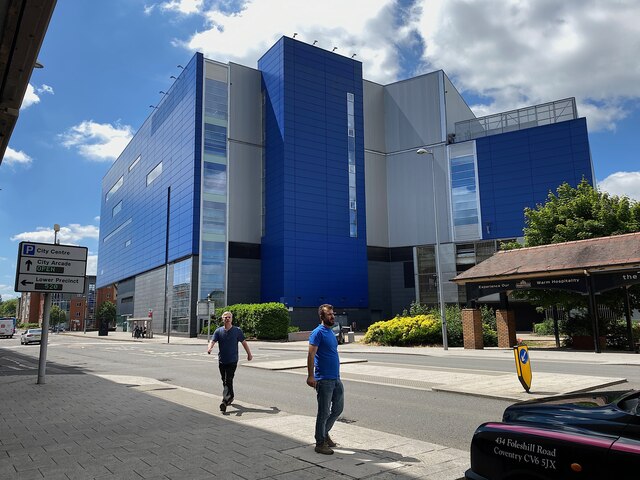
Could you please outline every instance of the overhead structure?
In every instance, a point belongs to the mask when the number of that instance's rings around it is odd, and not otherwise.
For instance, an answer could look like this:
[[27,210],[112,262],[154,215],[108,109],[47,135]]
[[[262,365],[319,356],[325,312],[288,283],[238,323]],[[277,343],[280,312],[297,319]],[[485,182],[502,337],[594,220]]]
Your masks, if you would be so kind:
[[634,233],[511,250],[498,252],[488,259],[455,277],[452,281],[466,288],[468,302],[495,293],[504,294],[511,291],[540,289],[569,291],[588,296],[588,303],[593,325],[594,344],[596,353],[600,352],[598,328],[597,294],[618,288],[625,288],[625,303],[630,349],[633,345],[628,297],[628,287],[640,283],[640,232]]
[[0,0],[0,165],[3,158],[18,117],[20,108],[33,70],[36,66],[38,55],[52,15],[56,4],[56,0]]

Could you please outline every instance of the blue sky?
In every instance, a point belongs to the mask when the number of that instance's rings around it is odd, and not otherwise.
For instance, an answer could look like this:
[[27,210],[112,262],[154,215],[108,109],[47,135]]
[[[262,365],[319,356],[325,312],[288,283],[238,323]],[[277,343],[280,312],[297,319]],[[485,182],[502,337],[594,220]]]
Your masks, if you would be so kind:
[[89,247],[89,273],[95,273],[99,226],[101,178],[161,97],[193,52],[200,51],[208,58],[255,67],[257,59],[283,34],[308,42],[350,57],[355,52],[367,79],[383,84],[443,68],[478,116],[575,96],[580,116],[587,116],[595,175],[602,190],[640,200],[640,86],[636,60],[640,45],[640,3],[636,0],[408,0],[256,0],[252,1],[230,0],[59,0],[38,58],[45,68],[35,70],[7,151],[0,167],[0,294],[4,300],[17,296],[13,290],[18,245],[21,240],[53,242],[53,224],[61,225],[60,242]]

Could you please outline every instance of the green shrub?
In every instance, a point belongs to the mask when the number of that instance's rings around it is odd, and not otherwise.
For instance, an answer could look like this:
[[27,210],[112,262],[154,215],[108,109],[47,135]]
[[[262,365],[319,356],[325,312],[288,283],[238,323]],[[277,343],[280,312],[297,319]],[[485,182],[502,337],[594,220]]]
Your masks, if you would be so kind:
[[290,325],[288,328],[288,333],[295,333],[300,331],[300,328],[298,326],[294,326]]
[[237,304],[222,308],[217,308],[215,318],[211,320],[210,332],[207,332],[206,324],[201,331],[205,334],[212,334],[218,327],[222,325],[221,316],[225,311],[230,311],[233,315],[233,324],[242,329],[246,337],[252,337],[265,340],[274,339],[282,339],[287,338],[289,327],[289,312],[284,304],[273,302],[269,303],[257,304]]
[[[459,305],[447,305],[445,308],[445,313],[447,324],[447,337],[448,345],[452,347],[458,347],[463,345],[462,310]],[[437,335],[433,337],[431,342],[424,342],[416,344],[442,344],[442,332],[441,315],[439,309],[412,301],[408,311],[405,309],[402,316],[395,319],[402,318],[410,318],[420,316],[429,316],[433,318],[437,324],[435,328]],[[495,312],[489,307],[485,305],[480,307],[482,317],[484,346],[490,347],[497,346],[497,337]],[[378,339],[382,334],[373,331],[370,336],[372,342],[386,344]],[[395,338],[400,334],[388,332],[387,337]],[[393,330],[394,326],[390,325],[386,327],[389,330]],[[365,335],[365,342],[367,342],[367,335]],[[386,322],[378,322],[378,324],[383,324]],[[402,343],[394,343],[394,345],[399,345]],[[377,326],[376,330],[383,327]],[[409,336],[404,336],[405,341]]]
[[541,322],[533,325],[533,332],[538,335],[555,335],[554,328],[554,322],[552,318],[547,318]]
[[391,320],[378,322],[371,325],[365,334],[364,339],[364,343],[378,343],[384,345],[406,346],[407,345],[431,345],[439,343],[441,339],[441,332],[440,323],[430,315],[420,315],[412,317],[397,317]]

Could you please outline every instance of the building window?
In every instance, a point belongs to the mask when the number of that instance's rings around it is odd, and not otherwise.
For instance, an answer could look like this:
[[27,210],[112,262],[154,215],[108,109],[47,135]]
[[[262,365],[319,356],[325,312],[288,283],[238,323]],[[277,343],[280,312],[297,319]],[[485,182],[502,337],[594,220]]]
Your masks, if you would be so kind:
[[146,181],[146,185],[149,186],[162,172],[162,162],[161,162],[152,169],[147,175]]
[[121,176],[111,188],[107,193],[106,196],[105,201],[108,201],[111,196],[112,196],[122,187],[123,183],[123,176]]
[[141,155],[138,155],[138,156],[131,164],[128,168],[129,172],[130,171],[137,166],[141,158]]
[[105,243],[111,239],[112,237],[118,233],[133,221],[130,217],[129,219],[119,226],[114,230],[106,236],[104,237],[103,242],[104,243]]
[[[227,173],[228,109],[228,96],[227,69],[223,66],[208,64],[204,88],[204,136],[203,140],[204,154],[202,166],[202,194],[199,283],[199,299],[209,296],[218,304],[224,304],[226,295],[227,227],[228,177]],[[182,307],[175,306],[172,315],[177,316],[182,308],[187,308],[186,304]],[[177,285],[183,285],[185,281],[175,280],[174,290],[178,293]]]
[[450,161],[449,165],[451,188],[451,204],[453,219],[454,236],[457,241],[477,240],[481,238],[481,223],[479,205],[479,196],[475,150],[472,141],[461,145],[454,144],[449,147]]
[[130,239],[126,241],[124,247],[125,245],[125,248],[131,245],[131,241]]
[[348,162],[349,208],[349,231],[350,237],[357,237],[357,227],[356,174],[355,135],[354,95],[353,93],[347,93],[347,117],[348,123],[347,128],[348,142]]
[[122,207],[122,200],[112,208],[112,217],[114,217],[121,211]]

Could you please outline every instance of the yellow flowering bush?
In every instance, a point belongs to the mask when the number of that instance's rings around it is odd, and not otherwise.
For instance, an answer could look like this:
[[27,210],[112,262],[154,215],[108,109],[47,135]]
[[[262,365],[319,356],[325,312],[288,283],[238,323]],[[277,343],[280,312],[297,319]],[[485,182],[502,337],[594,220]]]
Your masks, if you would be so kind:
[[427,345],[438,344],[442,342],[441,329],[441,324],[434,316],[430,315],[402,316],[398,316],[393,319],[374,323],[368,328],[364,338],[364,343],[376,343],[384,345],[402,346],[411,345]]

